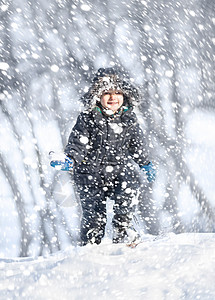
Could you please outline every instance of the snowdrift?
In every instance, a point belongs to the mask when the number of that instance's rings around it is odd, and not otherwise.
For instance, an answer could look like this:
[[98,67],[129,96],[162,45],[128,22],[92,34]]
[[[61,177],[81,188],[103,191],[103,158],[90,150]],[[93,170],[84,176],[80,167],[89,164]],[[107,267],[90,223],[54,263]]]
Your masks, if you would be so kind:
[[135,299],[153,300],[192,299],[211,300],[215,299],[215,234],[195,234],[187,233],[178,235],[171,234],[155,239],[151,236],[146,235],[143,242],[133,249],[123,244],[112,244],[110,240],[106,239],[99,245],[90,245],[83,247],[71,247],[62,252],[46,257],[32,258],[0,259],[0,299],[45,300],[53,300],[116,299],[124,300]]

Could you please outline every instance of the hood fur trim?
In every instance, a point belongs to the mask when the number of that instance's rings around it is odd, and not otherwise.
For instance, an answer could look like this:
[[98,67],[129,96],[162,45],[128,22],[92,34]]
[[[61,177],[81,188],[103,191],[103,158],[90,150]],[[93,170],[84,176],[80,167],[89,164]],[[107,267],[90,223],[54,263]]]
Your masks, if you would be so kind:
[[138,103],[139,98],[139,94],[137,89],[132,85],[128,79],[125,79],[126,75],[121,70],[114,68],[100,68],[97,72],[89,89],[87,93],[83,95],[81,99],[84,104],[88,106],[92,106],[99,102],[103,92],[110,90],[116,90],[122,92],[124,97],[124,105],[128,105],[132,106]]

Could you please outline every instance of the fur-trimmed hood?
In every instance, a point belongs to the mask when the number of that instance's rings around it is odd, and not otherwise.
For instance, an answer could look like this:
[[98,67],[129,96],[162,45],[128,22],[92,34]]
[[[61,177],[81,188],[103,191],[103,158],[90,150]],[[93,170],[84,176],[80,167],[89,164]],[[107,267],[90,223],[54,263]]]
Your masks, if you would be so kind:
[[118,68],[100,68],[97,72],[87,93],[84,94],[81,99],[84,104],[88,106],[92,106],[99,102],[101,97],[102,93],[109,90],[115,90],[122,91],[124,98],[124,105],[134,106],[139,100],[139,96],[137,88],[132,85],[123,71]]

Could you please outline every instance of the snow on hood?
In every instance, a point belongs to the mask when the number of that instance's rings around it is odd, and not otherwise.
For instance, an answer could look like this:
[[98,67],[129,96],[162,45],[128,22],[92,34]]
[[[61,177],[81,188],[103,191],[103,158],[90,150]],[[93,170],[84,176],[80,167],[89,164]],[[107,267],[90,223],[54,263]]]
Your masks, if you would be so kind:
[[90,106],[94,105],[98,100],[99,102],[101,96],[104,91],[115,90],[122,91],[125,100],[125,104],[131,106],[137,104],[139,100],[139,94],[137,88],[133,85],[131,83],[126,72],[120,69],[115,67],[116,68],[100,68],[95,75],[95,76],[87,93],[82,96],[81,100],[85,105]]

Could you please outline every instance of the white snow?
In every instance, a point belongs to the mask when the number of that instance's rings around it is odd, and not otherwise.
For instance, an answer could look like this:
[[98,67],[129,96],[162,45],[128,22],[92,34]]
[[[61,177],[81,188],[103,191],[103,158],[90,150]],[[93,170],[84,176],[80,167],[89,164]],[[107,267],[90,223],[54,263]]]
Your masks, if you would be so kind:
[[122,126],[118,125],[120,124],[114,123],[110,123],[110,127],[111,127],[115,134],[121,134],[123,130]]
[[7,11],[8,7],[9,9],[9,5],[3,4],[4,5],[0,5],[2,6],[0,7],[2,11],[5,11],[3,12]]
[[86,11],[90,11],[91,9],[91,7],[87,4],[82,4],[80,8],[82,9],[80,10]]
[[170,77],[169,78],[173,77],[173,73],[174,74],[172,70],[167,70],[165,73],[166,77]]
[[76,300],[117,299],[122,300],[127,299],[162,300],[176,300],[183,299],[187,300],[206,299],[211,300],[215,299],[215,287],[214,283],[215,273],[215,234],[186,233],[178,235],[170,234],[153,241],[153,236],[145,235],[144,242],[133,249],[128,247],[124,244],[112,244],[110,240],[106,239],[99,245],[90,245],[83,247],[71,247],[63,252],[59,252],[46,258],[36,258],[4,259],[0,260],[0,299],[45,300]]
[[83,144],[88,144],[89,140],[88,137],[84,136],[81,136],[80,138],[80,142]]
[[59,71],[59,67],[58,66],[54,64],[54,65],[51,66],[51,70],[54,72],[58,72]]
[[5,62],[0,62],[0,69],[6,71],[8,68],[9,70],[9,65]]
[[132,192],[131,188],[126,188],[125,193],[130,194]]
[[113,172],[114,169],[113,166],[107,166],[106,168],[106,172],[110,172],[109,173]]

